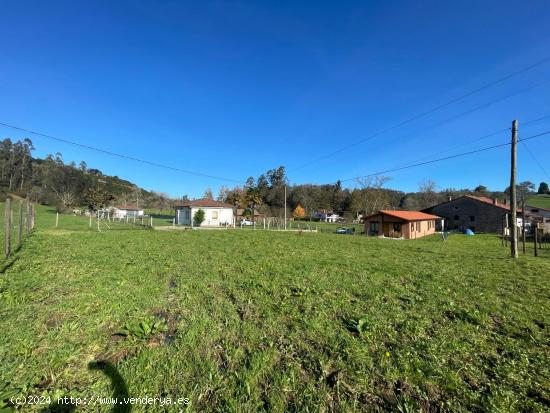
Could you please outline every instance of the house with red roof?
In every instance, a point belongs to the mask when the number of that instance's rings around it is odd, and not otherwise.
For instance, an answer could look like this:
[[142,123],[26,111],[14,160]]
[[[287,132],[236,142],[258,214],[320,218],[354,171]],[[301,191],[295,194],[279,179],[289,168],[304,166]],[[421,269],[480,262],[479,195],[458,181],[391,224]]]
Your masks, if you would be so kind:
[[[508,202],[481,196],[465,195],[454,199],[450,199],[446,202],[441,203],[423,210],[423,212],[437,215],[445,219],[444,224],[444,230],[463,230],[470,229],[475,232],[494,233],[502,234],[504,228],[509,227],[509,222],[511,210],[510,206]],[[517,208],[518,226],[521,226],[523,221],[521,208]]]
[[414,239],[434,234],[436,230],[436,222],[442,219],[438,216],[416,211],[381,210],[376,213],[368,216],[364,218],[365,228],[365,234],[372,236],[379,236],[395,238]]
[[189,201],[175,206],[175,221],[176,225],[193,226],[193,217],[199,209],[203,210],[205,214],[205,218],[201,226],[206,227],[216,227],[234,225],[234,209],[232,205],[210,199],[205,198]]

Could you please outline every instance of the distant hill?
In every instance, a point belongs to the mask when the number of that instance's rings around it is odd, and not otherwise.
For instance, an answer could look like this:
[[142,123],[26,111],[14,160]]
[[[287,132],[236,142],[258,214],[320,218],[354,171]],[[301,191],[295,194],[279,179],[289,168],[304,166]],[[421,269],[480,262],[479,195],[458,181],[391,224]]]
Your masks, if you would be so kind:
[[550,209],[550,195],[542,195],[538,194],[530,197],[531,198],[526,199],[526,203],[527,205]]
[[4,200],[8,196],[14,198],[21,197],[45,205],[53,205],[60,211],[69,211],[74,208],[86,208],[94,210],[99,207],[117,204],[132,204],[147,208],[165,209],[169,207],[173,201],[166,194],[144,190],[131,182],[118,177],[103,174],[100,170],[88,167],[83,160],[78,166],[73,162],[65,164],[60,153],[48,155],[43,159],[32,157],[34,147],[30,138],[14,142],[9,139],[0,140],[0,200]]

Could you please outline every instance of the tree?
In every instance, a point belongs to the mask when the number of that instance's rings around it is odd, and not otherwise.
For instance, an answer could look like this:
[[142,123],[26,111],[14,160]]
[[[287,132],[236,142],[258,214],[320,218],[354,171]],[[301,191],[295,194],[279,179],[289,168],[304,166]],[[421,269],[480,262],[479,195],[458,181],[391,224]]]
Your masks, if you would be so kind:
[[193,222],[195,226],[199,226],[204,222],[205,218],[205,214],[204,210],[200,209],[196,211],[193,217]]
[[487,187],[483,185],[478,185],[474,190],[474,192],[481,194],[486,194],[488,190],[488,188]]
[[213,195],[212,190],[211,188],[207,188],[204,193],[203,198],[207,199],[212,200],[214,199]]
[[[535,188],[535,184],[529,181],[523,181],[516,185],[516,190],[517,198],[520,199],[525,196],[531,192],[533,192]],[[505,194],[509,196],[510,196],[510,187],[505,188]]]
[[432,179],[427,179],[419,183],[419,194],[420,198],[419,200],[421,209],[430,207],[435,204],[437,199],[437,195],[436,191],[437,187],[436,183]]
[[[356,181],[361,188],[360,193],[360,201],[363,206],[363,210],[366,215],[368,215],[380,209],[389,203],[388,193],[382,189],[387,182],[391,180],[391,177],[380,175],[376,176],[371,176],[363,178],[357,178]],[[357,205],[353,207],[356,209]]]
[[299,204],[298,204],[294,210],[293,213],[293,217],[296,218],[303,218],[305,215],[305,211],[303,207]]
[[544,182],[539,183],[539,187],[537,193],[540,194],[550,194],[550,189],[548,183]]

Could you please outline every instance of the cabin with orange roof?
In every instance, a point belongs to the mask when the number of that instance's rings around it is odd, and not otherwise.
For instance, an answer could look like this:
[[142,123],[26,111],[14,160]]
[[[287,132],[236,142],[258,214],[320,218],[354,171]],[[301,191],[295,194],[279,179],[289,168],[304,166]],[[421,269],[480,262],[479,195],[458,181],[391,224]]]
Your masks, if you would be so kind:
[[443,219],[438,216],[416,211],[407,211],[381,210],[376,213],[368,216],[364,218],[365,230],[365,234],[372,236],[380,236],[392,238],[414,239],[434,234],[436,230],[436,221]]

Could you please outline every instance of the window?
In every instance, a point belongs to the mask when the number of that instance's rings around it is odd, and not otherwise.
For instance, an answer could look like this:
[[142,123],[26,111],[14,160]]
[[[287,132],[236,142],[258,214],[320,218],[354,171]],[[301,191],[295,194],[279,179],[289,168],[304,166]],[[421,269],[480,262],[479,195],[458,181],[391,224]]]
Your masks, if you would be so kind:
[[455,215],[454,218],[455,221],[459,221],[459,219],[460,219],[458,215]]
[[428,226],[428,230],[432,228],[431,227],[432,221],[427,221]]
[[414,231],[415,224],[413,223],[411,223],[411,229],[410,227],[411,232],[415,232]]
[[470,216],[469,219],[470,217],[470,222],[475,222],[475,216]]
[[393,230],[396,232],[401,232],[402,224],[400,223],[394,223],[393,226]]
[[218,211],[212,211],[212,218],[213,220],[217,220],[218,218]]
[[421,231],[421,223],[419,220],[416,224],[416,227],[417,231]]
[[377,222],[370,222],[370,234],[377,235],[379,231],[379,223]]

